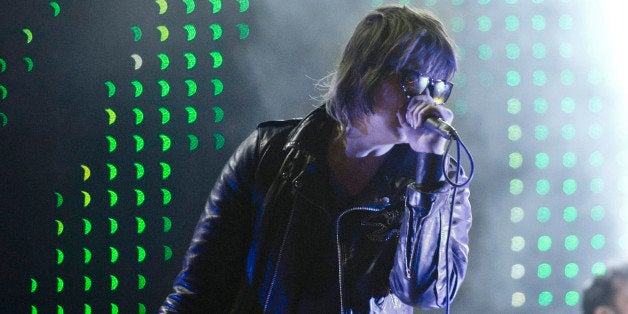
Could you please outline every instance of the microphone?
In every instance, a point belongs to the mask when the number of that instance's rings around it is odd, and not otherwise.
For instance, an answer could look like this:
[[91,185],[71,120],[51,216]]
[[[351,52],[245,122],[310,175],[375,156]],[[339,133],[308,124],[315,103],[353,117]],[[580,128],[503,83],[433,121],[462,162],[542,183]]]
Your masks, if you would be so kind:
[[429,128],[434,130],[446,139],[460,139],[455,129],[441,118],[437,116],[433,116],[425,119],[424,125]]

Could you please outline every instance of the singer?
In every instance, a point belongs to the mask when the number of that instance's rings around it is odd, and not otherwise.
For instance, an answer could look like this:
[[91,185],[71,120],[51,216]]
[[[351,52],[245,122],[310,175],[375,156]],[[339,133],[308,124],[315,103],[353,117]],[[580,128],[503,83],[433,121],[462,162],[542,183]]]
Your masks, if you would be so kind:
[[386,6],[370,12],[357,26],[344,51],[336,72],[328,78],[329,89],[324,104],[302,119],[261,123],[231,156],[214,186],[199,220],[180,273],[174,281],[173,290],[159,310],[163,313],[412,313],[413,307],[442,308],[452,301],[465,276],[468,253],[468,232],[472,223],[468,185],[454,190],[444,179],[445,174],[456,170],[455,161],[446,155],[447,130],[433,125],[452,122],[453,112],[444,106],[453,86],[450,82],[457,68],[453,45],[441,22],[431,13],[406,7]]

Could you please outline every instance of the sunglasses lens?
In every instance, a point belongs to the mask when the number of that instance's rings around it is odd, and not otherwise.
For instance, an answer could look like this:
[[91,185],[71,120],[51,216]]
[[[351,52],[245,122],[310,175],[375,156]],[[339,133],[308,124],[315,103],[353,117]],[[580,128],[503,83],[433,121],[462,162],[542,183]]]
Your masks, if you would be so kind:
[[436,81],[432,84],[432,88],[431,90],[432,96],[436,104],[441,104],[445,103],[449,96],[451,92],[451,87],[453,86],[449,83],[444,81]]
[[406,79],[405,90],[407,94],[413,97],[422,94],[428,86],[430,81],[429,77],[421,76],[411,76]]

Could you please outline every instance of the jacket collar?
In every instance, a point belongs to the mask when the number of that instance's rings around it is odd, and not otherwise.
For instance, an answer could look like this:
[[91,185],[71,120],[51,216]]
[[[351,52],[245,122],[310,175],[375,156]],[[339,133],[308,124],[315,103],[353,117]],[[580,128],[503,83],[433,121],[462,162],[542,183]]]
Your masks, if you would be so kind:
[[327,113],[323,104],[308,115],[292,130],[284,147],[284,150],[294,149],[295,148],[306,152],[313,156],[319,157],[322,153],[326,151],[330,138],[333,129],[337,126],[337,122],[332,119]]

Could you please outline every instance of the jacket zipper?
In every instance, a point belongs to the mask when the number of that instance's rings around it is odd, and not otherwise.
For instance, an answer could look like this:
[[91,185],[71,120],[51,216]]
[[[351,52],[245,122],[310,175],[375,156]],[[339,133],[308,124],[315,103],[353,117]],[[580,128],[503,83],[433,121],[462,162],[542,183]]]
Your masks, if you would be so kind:
[[270,300],[277,278],[279,269],[279,265],[281,261],[286,242],[287,242],[288,234],[291,227],[293,215],[294,215],[294,208],[291,212],[282,241],[279,251],[276,264],[275,262],[275,270],[274,270],[271,282],[266,298],[264,306],[264,312],[268,312],[268,308]]
[[338,277],[339,289],[340,309],[340,313],[343,314],[345,313],[343,295],[343,282],[342,259],[342,251],[340,243],[340,224],[341,220],[345,214],[356,211],[360,211],[377,212],[382,210],[379,208],[375,208],[363,206],[348,208],[341,212],[336,220],[336,241],[338,261]]

